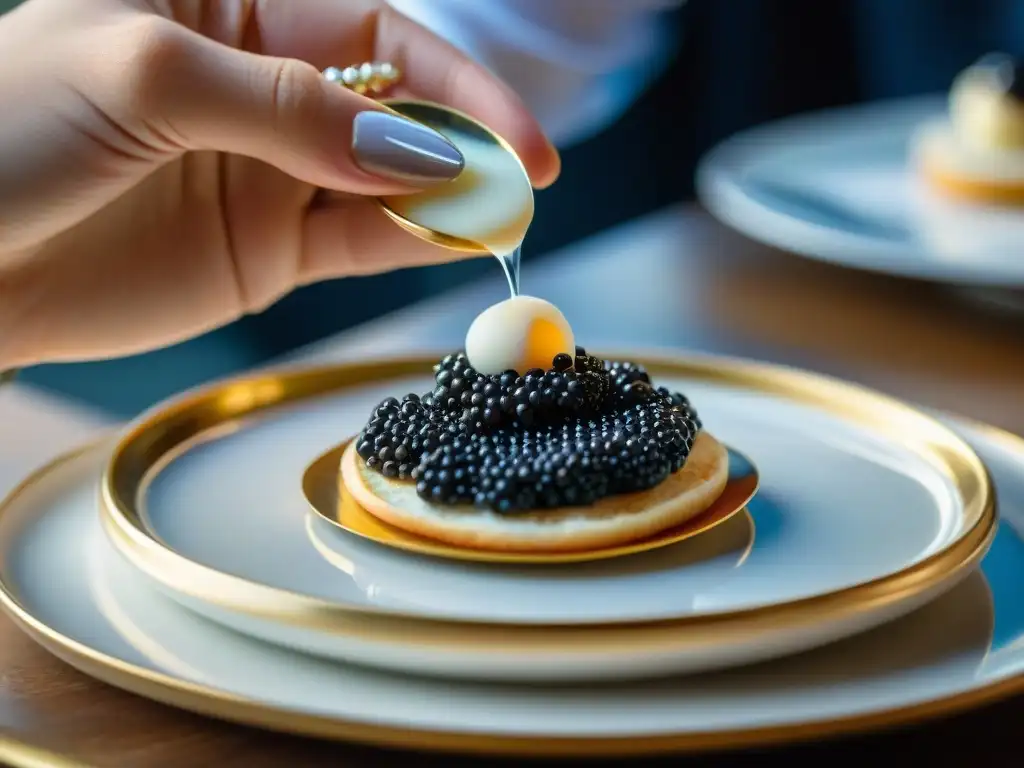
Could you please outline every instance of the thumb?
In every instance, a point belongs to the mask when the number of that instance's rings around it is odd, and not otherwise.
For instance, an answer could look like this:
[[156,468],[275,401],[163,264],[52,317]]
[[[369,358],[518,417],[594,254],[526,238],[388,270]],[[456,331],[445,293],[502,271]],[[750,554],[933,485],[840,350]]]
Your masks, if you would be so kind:
[[400,193],[454,178],[463,168],[463,157],[456,147],[438,132],[394,113],[383,106],[327,80],[313,66],[294,59],[270,57],[236,50],[172,24],[146,38],[134,82],[135,115],[156,135],[166,137],[185,150],[213,150],[248,156],[269,163],[297,178],[320,187],[364,195]]

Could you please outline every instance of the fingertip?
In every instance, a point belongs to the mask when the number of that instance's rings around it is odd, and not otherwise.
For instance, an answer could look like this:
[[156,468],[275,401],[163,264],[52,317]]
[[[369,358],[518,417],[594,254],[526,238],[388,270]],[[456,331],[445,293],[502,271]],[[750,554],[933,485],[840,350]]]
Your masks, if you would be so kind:
[[561,159],[558,151],[547,137],[538,121],[519,100],[517,96],[502,84],[506,91],[507,97],[502,123],[512,126],[508,140],[519,154],[534,187],[538,189],[548,188],[558,177],[561,170]]
[[559,153],[546,139],[542,138],[531,147],[524,148],[521,158],[531,181],[532,186],[536,189],[546,189],[554,183],[560,175],[561,167],[561,161]]
[[552,147],[544,163],[540,166],[535,174],[531,174],[535,189],[542,190],[549,188],[559,178],[561,170],[561,163],[560,154]]

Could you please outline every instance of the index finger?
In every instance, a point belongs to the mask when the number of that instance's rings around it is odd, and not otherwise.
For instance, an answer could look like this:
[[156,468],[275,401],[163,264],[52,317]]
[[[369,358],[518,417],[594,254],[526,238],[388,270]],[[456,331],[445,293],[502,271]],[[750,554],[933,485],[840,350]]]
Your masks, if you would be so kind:
[[254,31],[260,53],[302,59],[321,69],[331,66],[343,67],[371,60],[392,62],[402,71],[402,89],[416,97],[447,105],[476,118],[507,140],[521,158],[535,187],[544,188],[558,177],[560,163],[557,151],[548,140],[538,122],[515,92],[505,83],[450,44],[389,6],[373,0],[320,0],[316,2],[258,3]]

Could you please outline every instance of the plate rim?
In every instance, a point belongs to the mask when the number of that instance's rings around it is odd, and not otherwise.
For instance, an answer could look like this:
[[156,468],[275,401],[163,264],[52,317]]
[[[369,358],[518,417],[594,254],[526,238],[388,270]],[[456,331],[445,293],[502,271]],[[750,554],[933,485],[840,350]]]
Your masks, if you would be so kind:
[[899,439],[906,443],[916,432],[923,442],[930,433],[936,460],[943,460],[954,476],[953,462],[976,488],[963,499],[966,514],[973,508],[977,521],[960,538],[917,563],[892,574],[832,592],[780,603],[700,615],[609,623],[543,623],[514,625],[468,617],[429,617],[388,608],[327,601],[244,579],[196,562],[170,549],[145,529],[144,514],[134,503],[147,473],[170,453],[161,449],[161,439],[175,448],[207,430],[220,428],[236,419],[362,384],[427,374],[440,355],[426,353],[252,373],[199,387],[147,412],[122,432],[100,481],[100,507],[103,524],[115,547],[136,566],[169,589],[226,610],[253,616],[300,630],[386,638],[406,627],[444,644],[458,632],[463,642],[482,649],[491,648],[494,638],[525,643],[530,649],[559,649],[568,637],[600,629],[624,642],[644,629],[650,642],[656,636],[678,644],[681,629],[695,642],[720,641],[757,631],[799,626],[876,610],[942,582],[978,562],[994,538],[996,526],[995,498],[988,471],[969,445],[941,422],[905,403],[861,386],[796,368],[719,355],[671,354],[621,357],[645,364],[653,375],[701,377],[710,383],[729,383],[802,400],[836,413],[872,413],[881,426],[894,432],[899,421]]
[[[642,738],[627,736],[563,737],[451,732],[386,726],[298,712],[236,695],[116,658],[56,631],[28,610],[0,570],[0,606],[22,631],[59,659],[99,681],[152,700],[228,722],[270,728],[280,732],[387,747],[484,756],[541,757],[634,756],[691,753],[797,743],[822,738],[890,730],[998,702],[1024,690],[1024,671],[968,690],[906,706],[791,724],[687,733],[663,734]],[[0,501],[0,518],[26,493],[68,463],[109,443],[101,439],[64,453],[31,473]],[[951,415],[947,416],[995,443],[1016,451],[1024,463],[1024,438],[980,422]]]

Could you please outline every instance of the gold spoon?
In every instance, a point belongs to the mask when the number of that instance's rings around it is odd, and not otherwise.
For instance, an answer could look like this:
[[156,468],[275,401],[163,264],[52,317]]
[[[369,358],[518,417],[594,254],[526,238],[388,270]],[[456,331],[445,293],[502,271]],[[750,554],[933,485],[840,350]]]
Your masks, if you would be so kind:
[[[457,110],[429,101],[400,98],[379,98],[379,102],[399,114],[436,130],[451,140],[460,135],[503,149],[514,157],[529,185],[529,177],[519,157],[507,141],[479,121]],[[330,67],[322,72],[325,78],[362,95],[379,96],[399,83],[401,76],[400,69],[387,62],[370,62],[342,69]],[[490,254],[489,250],[480,243],[433,229],[398,212],[384,199],[378,198],[377,202],[385,213],[402,228],[425,241],[459,252],[478,254]]]

